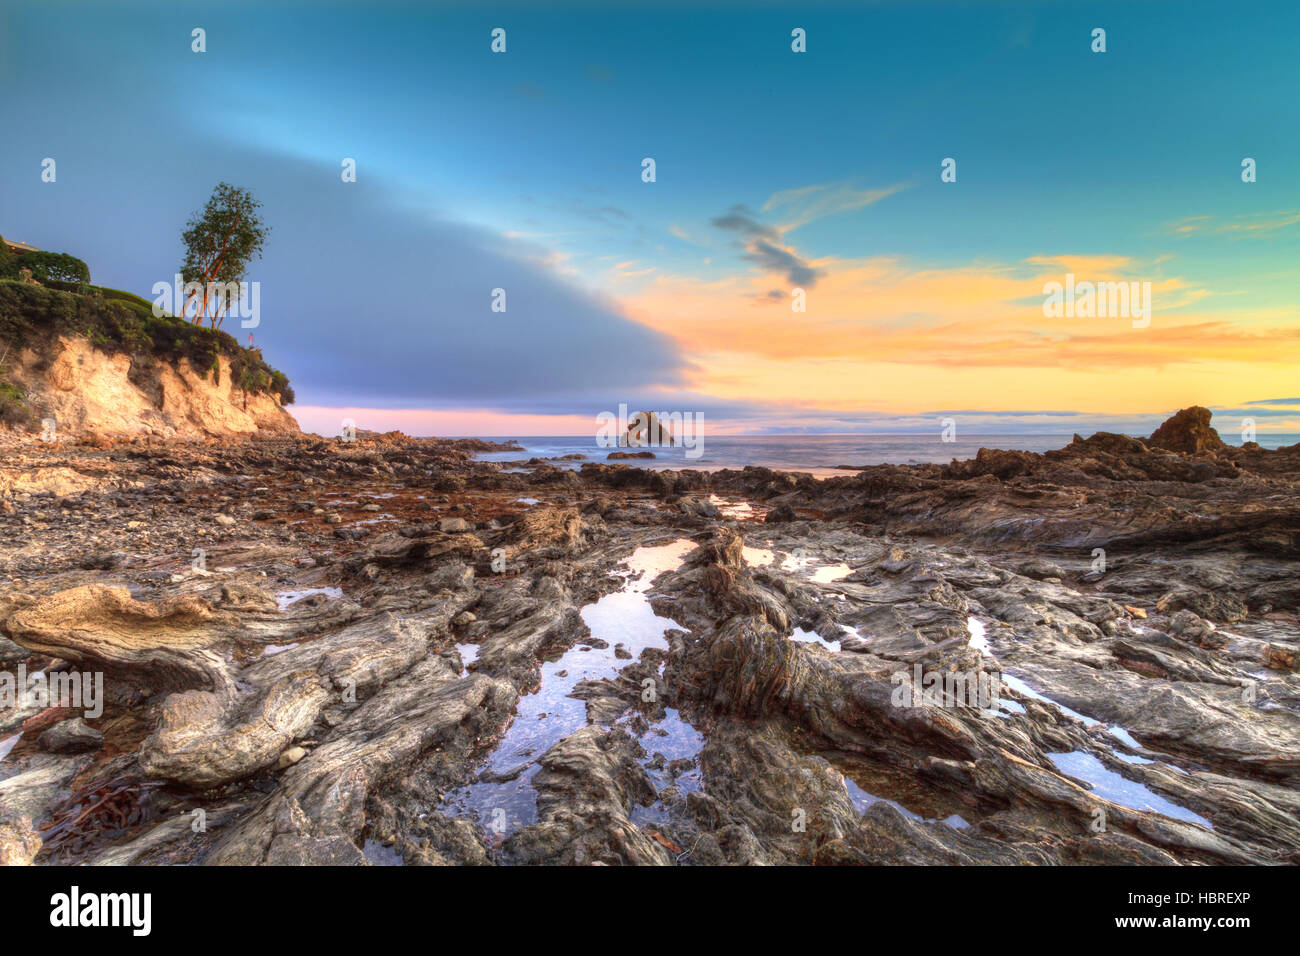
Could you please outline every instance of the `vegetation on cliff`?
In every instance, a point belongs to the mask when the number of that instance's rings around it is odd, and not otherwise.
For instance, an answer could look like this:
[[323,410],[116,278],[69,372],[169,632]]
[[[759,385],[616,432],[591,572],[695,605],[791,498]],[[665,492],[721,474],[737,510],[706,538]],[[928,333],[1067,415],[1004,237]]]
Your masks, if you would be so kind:
[[[95,347],[110,353],[124,353],[131,356],[131,379],[139,385],[148,381],[162,361],[174,365],[184,358],[202,375],[220,376],[220,357],[228,359],[233,384],[244,392],[278,394],[281,404],[292,404],[294,396],[286,375],[265,363],[259,350],[242,348],[231,335],[215,329],[192,325],[171,315],[155,316],[149,302],[131,293],[87,285],[84,292],[67,291],[76,286],[60,283],[34,284],[0,278],[0,355],[8,354],[10,363],[22,348],[41,344],[60,334],[86,336]],[[15,423],[23,419],[21,391],[4,383],[4,362],[0,360],[0,419]]]

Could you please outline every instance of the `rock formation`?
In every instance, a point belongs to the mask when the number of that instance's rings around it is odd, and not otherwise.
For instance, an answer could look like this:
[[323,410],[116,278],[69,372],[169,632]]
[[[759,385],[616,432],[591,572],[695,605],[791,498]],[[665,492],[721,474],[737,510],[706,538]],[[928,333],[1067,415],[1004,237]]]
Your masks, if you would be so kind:
[[1158,428],[1147,441],[1147,446],[1185,454],[1194,454],[1204,451],[1220,452],[1229,448],[1210,424],[1212,414],[1208,408],[1192,406],[1178,412]]
[[669,426],[662,422],[655,412],[640,411],[630,416],[625,435],[619,443],[626,447],[662,447],[676,444],[676,440]]
[[268,392],[243,392],[233,385],[230,360],[219,356],[216,369],[199,372],[184,358],[175,365],[160,362],[147,383],[133,375],[133,356],[102,351],[83,338],[59,336],[50,343],[22,348],[5,363],[10,377],[25,393],[38,418],[53,417],[57,434],[76,439],[89,434],[111,439],[145,435],[166,438],[193,439],[252,436],[270,433],[297,433],[298,424],[280,404],[277,396]]
[[[872,466],[825,480],[767,469],[665,472],[589,461],[579,469],[473,460],[487,444],[362,433],[351,444],[288,433],[253,442],[115,441],[108,448],[7,439],[0,480],[0,672],[102,672],[106,701],[98,718],[62,701],[23,698],[0,712],[0,863],[405,864],[1280,864],[1300,861],[1300,448],[1216,447],[1206,418],[1192,408],[1144,440],[1102,433],[1042,455],[994,450],[948,465]],[[958,692],[924,704],[923,682],[1000,683],[993,707],[972,707]]]

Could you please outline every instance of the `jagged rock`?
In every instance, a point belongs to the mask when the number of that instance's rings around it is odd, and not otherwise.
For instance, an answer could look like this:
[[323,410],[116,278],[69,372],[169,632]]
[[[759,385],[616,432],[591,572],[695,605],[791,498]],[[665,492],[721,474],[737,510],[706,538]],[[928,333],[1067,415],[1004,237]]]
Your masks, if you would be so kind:
[[474,569],[460,562],[451,562],[441,566],[428,577],[428,586],[431,591],[446,590],[461,590],[471,587],[474,581]]
[[305,748],[298,746],[294,746],[289,748],[282,753],[278,759],[276,765],[278,769],[285,769],[295,764],[304,758],[308,752]]
[[[429,657],[409,673],[381,687],[377,693],[338,727],[332,740],[315,749],[283,774],[278,791],[261,808],[225,833],[207,862],[217,864],[271,864],[293,858],[298,864],[332,865],[340,861],[340,848],[349,843],[354,848],[365,822],[364,806],[370,790],[427,749],[459,739],[471,739],[478,728],[495,719],[502,724],[517,695],[507,684],[477,675],[460,681],[442,661]],[[343,859],[363,862],[345,851]]]
[[1059,565],[1045,559],[1035,558],[1020,564],[1018,569],[1021,574],[1040,580],[1047,579],[1055,579],[1059,580],[1064,577],[1065,573]]
[[679,507],[684,514],[707,518],[718,518],[719,510],[716,505],[706,499],[690,498],[684,498],[679,503]]
[[782,504],[768,511],[765,517],[765,522],[770,523],[788,522],[797,520],[797,515],[793,508],[788,504]]
[[1222,452],[1229,447],[1223,442],[1217,432],[1210,424],[1212,414],[1209,409],[1199,406],[1192,406],[1181,410],[1161,425],[1147,440],[1147,445],[1153,448],[1159,448],[1184,454],[1194,454],[1204,451]]
[[1176,612],[1170,622],[1170,633],[1201,646],[1222,646],[1224,642],[1213,638],[1215,626],[1189,610],[1184,609]]
[[586,726],[552,747],[539,761],[541,768],[533,780],[538,792],[538,822],[511,836],[503,850],[514,863],[533,863],[670,865],[673,861],[666,849],[628,819],[625,808],[633,801],[645,804],[653,801],[654,789],[646,773],[635,760],[632,741],[624,731]]
[[385,613],[328,636],[259,661],[240,674],[240,686],[230,685],[216,692],[191,691],[170,696],[163,703],[157,728],[141,747],[141,764],[148,774],[199,787],[212,787],[248,776],[277,762],[290,745],[313,726],[328,703],[361,701],[381,683],[403,672],[428,652],[422,631]]
[[214,648],[231,637],[238,623],[230,613],[216,610],[205,600],[187,594],[151,604],[132,599],[127,588],[87,585],[56,593],[0,621],[0,631],[25,648],[69,661],[94,664],[124,678],[143,677],[153,687],[219,687],[228,683],[227,665]]
[[559,509],[547,507],[538,507],[530,510],[510,526],[509,533],[513,542],[510,550],[515,553],[552,547],[569,548],[578,542],[582,533],[582,521],[577,509]]
[[0,866],[20,866],[32,864],[42,846],[42,841],[29,816],[8,816],[0,809]]
[[944,470],[944,477],[952,479],[967,479],[987,475],[991,475],[1003,480],[1030,473],[1039,457],[1033,453],[1010,450],[1001,450],[980,448],[974,460],[953,460]]
[[[1300,854],[1300,725],[1293,686],[1300,602],[1300,449],[1179,452],[1103,432],[1044,455],[987,453],[968,466],[873,466],[825,480],[760,468],[676,472],[588,462],[580,472],[472,461],[479,444],[361,434],[355,445],[304,437],[221,445],[116,442],[110,450],[16,444],[0,433],[0,495],[14,510],[0,514],[0,569],[12,584],[0,599],[0,660],[29,670],[105,670],[104,745],[89,755],[34,748],[30,732],[0,765],[0,855],[37,862],[319,864],[641,863],[1277,864]],[[898,697],[922,675],[1004,675],[996,716],[960,697]],[[1121,775],[1129,795],[1167,800],[1190,819],[1119,805],[1088,781],[1094,771]],[[515,830],[485,828],[483,789],[526,804]],[[55,715],[34,704],[0,712],[0,745]],[[722,517],[704,507],[712,494],[770,509],[774,521]],[[41,496],[10,492],[14,473],[78,489]],[[76,850],[59,826],[110,793],[114,798],[79,824]],[[236,516],[240,540],[211,532],[214,513]],[[371,494],[384,501],[363,528],[329,525],[356,522]],[[474,516],[475,532],[443,532],[440,522]],[[209,809],[207,832],[190,829],[191,808]],[[189,571],[194,548],[205,548],[207,575]],[[124,556],[110,567],[84,558],[102,551]],[[293,524],[242,520],[263,510]],[[1088,829],[1100,808],[1107,832]]]
[[1300,649],[1293,647],[1286,647],[1275,644],[1270,644],[1265,647],[1264,658],[1265,666],[1275,670],[1292,671],[1300,671]]
[[1099,453],[1121,457],[1132,455],[1141,455],[1149,452],[1148,445],[1141,440],[1130,436],[1107,432],[1098,432],[1086,439],[1075,434],[1068,450],[1075,455],[1094,453]]
[[41,734],[37,742],[42,749],[55,753],[73,753],[96,749],[102,745],[104,736],[101,732],[89,726],[79,717],[60,722]]

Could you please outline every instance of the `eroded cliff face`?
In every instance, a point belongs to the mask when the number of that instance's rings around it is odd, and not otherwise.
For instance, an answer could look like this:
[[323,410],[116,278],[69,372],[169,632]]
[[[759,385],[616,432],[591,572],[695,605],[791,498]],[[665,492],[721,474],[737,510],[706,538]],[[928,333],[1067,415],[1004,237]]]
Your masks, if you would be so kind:
[[9,378],[25,390],[28,403],[38,418],[54,417],[59,436],[80,437],[90,434],[111,438],[146,436],[179,439],[249,437],[262,433],[296,434],[300,431],[294,418],[282,408],[276,395],[246,392],[235,387],[228,359],[219,358],[220,375],[202,374],[183,358],[176,366],[163,361],[144,369],[127,354],[100,351],[86,338],[58,336],[41,345],[28,345],[8,364]]

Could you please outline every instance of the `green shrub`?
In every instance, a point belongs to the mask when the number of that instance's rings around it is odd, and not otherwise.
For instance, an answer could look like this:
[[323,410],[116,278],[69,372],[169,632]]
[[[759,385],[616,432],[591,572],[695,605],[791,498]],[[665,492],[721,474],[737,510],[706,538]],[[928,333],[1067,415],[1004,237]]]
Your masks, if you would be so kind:
[[[6,368],[0,364],[0,423],[15,425],[30,426],[35,416],[25,402],[26,395],[20,387],[6,378]],[[6,359],[12,348],[7,346],[0,349],[0,363]],[[4,240],[0,239],[0,245]]]
[[33,278],[42,283],[49,282],[68,283],[83,287],[89,284],[90,276],[88,266],[81,260],[67,254],[38,251],[22,253],[18,266],[31,270]]
[[126,304],[137,312],[143,311],[152,316],[153,305],[150,301],[129,292],[92,285],[84,285],[77,283],[52,280],[42,282],[46,287],[59,290],[100,297],[104,299]]
[[16,385],[0,378],[0,423],[30,428],[35,424],[36,416],[25,401],[25,393]]
[[19,386],[2,378],[4,370],[0,368],[0,406],[4,406],[10,404],[18,404],[24,402],[25,398],[25,394]]
[[4,242],[3,237],[0,235],[0,278],[16,278],[18,274],[14,260],[17,258]]
[[279,394],[282,404],[287,405],[292,404],[295,400],[295,396],[286,376],[281,371],[273,369],[271,373],[271,382],[270,391],[274,394]]

